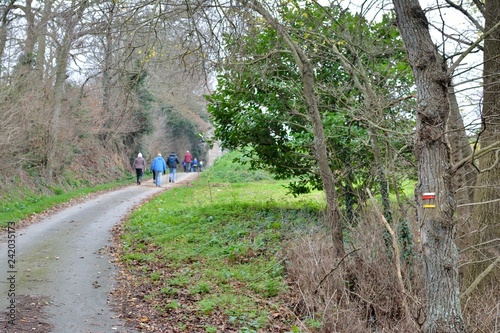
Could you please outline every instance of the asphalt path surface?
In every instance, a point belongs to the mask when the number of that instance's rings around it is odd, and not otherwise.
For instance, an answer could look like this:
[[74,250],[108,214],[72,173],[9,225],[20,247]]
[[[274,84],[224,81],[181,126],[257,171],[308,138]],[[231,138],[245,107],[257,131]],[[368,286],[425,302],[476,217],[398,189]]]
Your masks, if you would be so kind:
[[[38,222],[19,230],[12,229],[10,233],[15,235],[15,243],[11,241],[9,246],[7,238],[9,234],[2,235],[0,246],[0,291],[2,308],[8,312],[11,300],[23,295],[38,296],[47,304],[44,308],[47,317],[39,319],[50,323],[53,333],[64,333],[137,332],[126,327],[124,322],[110,307],[110,294],[113,290],[117,271],[107,250],[113,246],[111,235],[112,228],[133,209],[159,192],[187,182],[197,177],[197,173],[178,173],[176,184],[168,183],[168,176],[163,176],[163,187],[156,187],[150,178],[146,180],[140,185],[133,185],[101,194],[93,198],[63,209]],[[21,332],[13,326],[5,332]],[[8,297],[13,290],[16,296]],[[9,259],[9,249],[15,249],[15,255],[11,250]]]

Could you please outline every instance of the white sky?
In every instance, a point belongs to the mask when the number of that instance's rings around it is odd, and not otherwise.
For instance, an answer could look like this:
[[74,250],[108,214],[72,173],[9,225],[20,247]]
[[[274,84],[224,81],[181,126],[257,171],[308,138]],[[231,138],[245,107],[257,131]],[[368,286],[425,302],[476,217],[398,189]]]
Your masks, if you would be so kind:
[[[431,24],[430,32],[433,39],[439,47],[440,51],[446,54],[456,54],[465,49],[465,47],[456,43],[452,38],[458,38],[472,42],[478,38],[478,34],[477,30],[465,17],[465,16],[454,9],[445,9],[437,11],[438,5],[444,5],[444,0],[419,0],[427,18]],[[456,77],[453,78],[453,82],[456,87],[457,96],[464,120],[466,125],[478,123],[480,111],[481,90],[479,86],[481,82],[476,80],[482,76],[482,53],[475,53],[466,57],[459,67],[455,71]],[[342,3],[353,11],[361,13],[367,18],[376,20],[381,14],[391,11],[393,8],[392,0],[343,0]],[[442,34],[432,27],[432,25],[440,28],[444,28],[445,32],[449,37],[444,39]],[[469,68],[476,68],[473,70],[464,71]],[[457,60],[458,56],[454,56],[453,60]],[[467,82],[473,79],[477,79],[473,82]],[[481,19],[478,20],[483,23]]]

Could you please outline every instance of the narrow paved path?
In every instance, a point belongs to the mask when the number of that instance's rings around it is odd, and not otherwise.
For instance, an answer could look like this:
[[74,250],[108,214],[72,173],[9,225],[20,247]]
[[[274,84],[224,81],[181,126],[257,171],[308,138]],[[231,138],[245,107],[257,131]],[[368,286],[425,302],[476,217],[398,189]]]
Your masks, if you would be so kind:
[[[21,303],[22,295],[37,296],[48,305],[44,307],[48,318],[39,318],[39,322],[46,322],[52,326],[51,333],[83,333],[136,332],[125,327],[124,323],[110,307],[110,297],[115,281],[116,269],[106,248],[113,246],[111,239],[111,230],[123,217],[144,200],[160,191],[172,188],[174,184],[164,183],[162,188],[156,187],[149,178],[140,186],[134,185],[99,195],[94,198],[67,208],[21,230],[15,230],[15,263],[9,260],[7,238],[4,234],[0,244],[0,281],[1,309],[8,309],[11,299]],[[178,173],[177,186],[196,178],[197,173]],[[19,330],[21,325],[0,327],[1,332],[15,333],[29,331]],[[16,312],[29,305],[16,303]],[[22,313],[14,313],[17,321]],[[14,290],[16,297],[8,297]],[[30,332],[40,332],[36,328]]]

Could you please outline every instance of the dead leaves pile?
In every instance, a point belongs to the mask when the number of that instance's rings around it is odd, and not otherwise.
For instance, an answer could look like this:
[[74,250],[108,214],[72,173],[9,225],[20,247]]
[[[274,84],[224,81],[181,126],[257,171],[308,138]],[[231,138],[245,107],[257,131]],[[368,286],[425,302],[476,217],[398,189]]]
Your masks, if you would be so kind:
[[27,332],[48,333],[52,332],[52,325],[46,322],[47,316],[43,308],[50,303],[50,301],[38,296],[20,295],[16,295],[16,311],[14,325],[8,321],[10,320],[8,311],[5,311],[0,321],[1,332],[10,333],[23,333]]

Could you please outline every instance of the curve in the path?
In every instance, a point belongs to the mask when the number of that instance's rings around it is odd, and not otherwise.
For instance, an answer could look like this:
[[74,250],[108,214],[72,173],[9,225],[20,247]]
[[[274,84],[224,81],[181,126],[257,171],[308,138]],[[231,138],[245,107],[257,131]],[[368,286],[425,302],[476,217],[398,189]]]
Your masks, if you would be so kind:
[[[48,315],[47,321],[53,326],[52,333],[63,333],[136,332],[126,327],[110,307],[109,300],[115,281],[116,268],[106,250],[107,247],[112,246],[110,231],[130,210],[149,197],[165,189],[171,188],[173,184],[167,183],[161,188],[155,186],[151,180],[147,180],[140,186],[136,185],[105,193],[85,202],[74,205],[22,230],[15,230],[15,265],[14,270],[8,268],[8,250],[5,238],[0,245],[0,268],[3,275],[0,285],[1,305],[6,310],[11,299],[7,296],[12,286],[12,279],[8,280],[9,276],[15,276],[15,295],[35,295],[51,301],[45,309]],[[177,183],[194,178],[197,174],[179,173]]]

